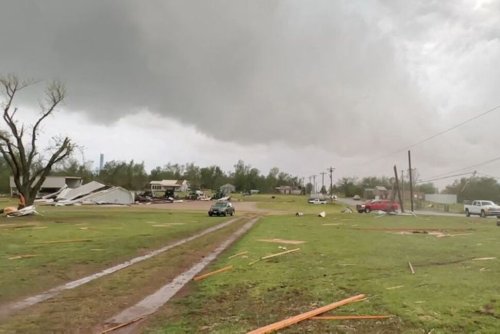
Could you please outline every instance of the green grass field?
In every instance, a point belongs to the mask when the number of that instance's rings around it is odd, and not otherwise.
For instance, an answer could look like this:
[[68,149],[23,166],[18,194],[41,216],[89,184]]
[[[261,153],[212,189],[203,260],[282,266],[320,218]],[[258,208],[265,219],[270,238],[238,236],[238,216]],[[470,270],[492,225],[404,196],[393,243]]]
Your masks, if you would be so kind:
[[[340,206],[332,205],[310,207],[290,198],[289,216],[267,216],[208,271],[232,264],[236,269],[209,278],[199,283],[191,283],[189,296],[177,299],[175,303],[155,316],[148,329],[150,333],[240,333],[361,293],[368,295],[366,301],[342,307],[331,314],[346,315],[354,314],[391,315],[395,317],[387,320],[329,321],[309,320],[282,331],[286,333],[352,333],[497,333],[500,329],[500,284],[498,280],[500,273],[498,234],[500,230],[492,219],[487,220],[450,217],[412,217],[394,216],[378,217],[374,215],[337,213]],[[283,251],[283,246],[290,250],[299,246],[300,251],[248,265],[254,260],[265,255]],[[332,213],[321,219],[312,213],[298,218],[292,214],[299,205],[301,211],[313,211],[320,207]],[[275,238],[306,241],[302,245],[275,244],[257,240]],[[273,202],[261,203],[263,207],[284,210],[285,202],[277,198]],[[248,251],[246,256],[228,259],[229,255]],[[433,228],[449,236],[440,237],[432,234]],[[416,274],[411,274],[408,263],[412,263]],[[414,233],[428,229],[430,233]]]
[[[251,231],[221,255],[204,273],[233,264],[233,270],[218,274],[199,282],[192,282],[173,300],[142,324],[142,331],[148,333],[242,333],[360,293],[367,294],[367,300],[342,307],[329,313],[337,315],[392,315],[388,320],[308,320],[280,332],[288,333],[496,333],[500,331],[500,289],[499,228],[493,219],[417,216],[378,216],[374,214],[341,214],[342,204],[309,205],[305,196],[286,196],[256,195],[234,198],[236,210],[240,201],[255,201],[258,207],[272,213],[261,218]],[[42,216],[15,218],[0,218],[0,304],[16,300],[97,271],[177,240],[225,220],[221,218],[209,218],[205,212],[185,212],[132,207],[39,207]],[[236,225],[81,287],[19,313],[0,326],[0,332],[63,332],[69,328],[79,328],[81,332],[93,332],[96,325],[155,290],[182,271],[240,226]],[[299,251],[250,264],[261,257],[295,248]],[[305,242],[299,245],[258,241],[274,238]],[[326,218],[316,216],[321,210],[326,212]],[[408,262],[412,263],[416,274],[410,272]],[[241,252],[248,252],[232,259],[228,257]],[[303,212],[304,216],[296,217],[295,212]],[[24,255],[33,257],[15,258]]]
[[173,240],[178,240],[222,221],[218,219],[210,219],[206,214],[194,213],[169,212],[165,210],[124,207],[111,208],[97,207],[39,207],[38,211],[44,216],[34,216],[15,218],[0,217],[0,266],[2,273],[0,277],[0,303],[30,295],[83,276],[143,254],[150,250],[158,248]]

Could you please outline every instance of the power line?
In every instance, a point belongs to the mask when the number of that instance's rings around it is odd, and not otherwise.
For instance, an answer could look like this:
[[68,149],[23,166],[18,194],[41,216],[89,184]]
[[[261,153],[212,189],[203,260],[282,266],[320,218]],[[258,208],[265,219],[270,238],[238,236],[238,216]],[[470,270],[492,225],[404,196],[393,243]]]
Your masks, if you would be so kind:
[[477,115],[465,120],[449,128],[432,135],[419,141],[394,151],[384,156],[378,158],[372,161],[377,161],[377,160],[386,158],[400,152],[404,151],[431,140],[439,136],[443,135],[464,125],[470,122],[486,115],[500,108],[500,104],[490,109]]
[[500,160],[500,156],[488,160],[474,165],[473,165],[458,169],[444,173],[439,174],[432,177],[427,181],[429,181],[442,177],[446,176],[450,174],[460,172],[465,170],[482,166],[496,161]]
[[465,172],[465,173],[450,175],[436,178],[424,180],[422,180],[415,183],[419,184],[426,183],[436,181],[447,179],[455,177],[467,175],[476,173],[474,172],[476,171],[471,171],[469,172]]

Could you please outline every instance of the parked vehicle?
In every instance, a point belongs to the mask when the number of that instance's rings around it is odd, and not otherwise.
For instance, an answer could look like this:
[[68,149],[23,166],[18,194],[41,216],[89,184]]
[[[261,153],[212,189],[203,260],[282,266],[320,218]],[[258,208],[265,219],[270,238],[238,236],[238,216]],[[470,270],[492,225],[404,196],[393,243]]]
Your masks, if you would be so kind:
[[235,213],[235,209],[232,205],[231,202],[225,201],[217,201],[216,203],[212,205],[208,212],[209,216],[215,216],[213,215],[220,216],[224,216],[229,215],[233,216]]
[[312,198],[308,200],[308,203],[311,204],[327,204],[327,200],[323,199],[316,198]]
[[354,195],[352,199],[355,200],[361,200],[361,197],[358,195]]
[[379,210],[387,212],[394,212],[399,210],[400,208],[399,204],[395,201],[387,200],[374,200],[366,202],[364,204],[360,204],[356,205],[356,208],[359,213],[368,213],[372,211],[377,211]]
[[496,216],[500,219],[500,206],[496,204],[492,201],[486,200],[475,200],[469,205],[464,205],[464,211],[467,217],[471,215],[480,215],[480,217],[485,218],[488,216]]

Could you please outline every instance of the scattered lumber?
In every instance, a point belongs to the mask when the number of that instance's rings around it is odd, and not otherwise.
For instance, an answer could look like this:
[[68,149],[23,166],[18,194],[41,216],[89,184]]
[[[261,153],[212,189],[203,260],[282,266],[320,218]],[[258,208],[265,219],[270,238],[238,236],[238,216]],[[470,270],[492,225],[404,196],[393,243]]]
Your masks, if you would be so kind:
[[256,241],[265,242],[275,243],[288,244],[301,244],[305,243],[305,241],[297,240],[288,240],[282,239],[275,238],[271,239],[259,239]]
[[397,286],[388,287],[385,289],[389,290],[398,289],[404,287],[404,285],[399,285]]
[[262,257],[248,264],[251,265],[252,265],[262,260],[264,260],[275,257],[290,253],[295,252],[300,250],[300,248],[295,248],[297,249],[288,250],[283,252],[277,253]]
[[94,241],[91,239],[75,239],[71,240],[60,240],[52,241],[40,242],[36,244],[46,244],[63,243],[68,243],[85,242],[89,242]]
[[318,320],[349,320],[368,319],[385,319],[393,317],[389,315],[347,315],[345,316],[316,316],[311,318],[311,319]]
[[134,319],[128,322],[117,325],[113,327],[107,329],[101,332],[101,334],[105,334],[116,330],[129,325],[133,323],[137,322],[145,318],[143,317],[145,316],[141,316],[141,317]]
[[234,267],[231,265],[226,267],[225,267],[218,270],[201,275],[195,276],[193,279],[193,280],[198,281],[206,278],[215,274],[231,270]]
[[281,321],[265,326],[249,332],[246,334],[261,334],[270,333],[277,330],[288,327],[292,325],[302,321],[308,319],[344,305],[351,303],[364,298],[366,296],[361,294],[327,305],[308,312],[297,315]]
[[243,255],[244,255],[248,253],[248,251],[244,251],[233,255],[227,258],[230,259]]
[[39,255],[33,254],[22,254],[24,255],[20,255],[9,257],[8,258],[9,260],[13,260],[26,258],[30,258],[38,256]]
[[415,274],[414,268],[413,267],[411,263],[412,262],[408,262],[408,264],[412,274]]

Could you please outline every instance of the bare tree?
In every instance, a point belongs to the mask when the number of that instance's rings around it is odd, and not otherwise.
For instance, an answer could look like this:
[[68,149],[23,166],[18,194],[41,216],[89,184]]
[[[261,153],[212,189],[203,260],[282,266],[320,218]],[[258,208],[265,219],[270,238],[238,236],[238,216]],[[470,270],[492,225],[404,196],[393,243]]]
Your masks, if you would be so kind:
[[26,200],[26,205],[31,205],[46,178],[54,165],[70,155],[75,145],[68,137],[60,138],[54,138],[54,145],[48,148],[42,153],[36,144],[42,122],[55,111],[56,107],[62,102],[65,96],[65,88],[60,82],[53,82],[48,85],[45,91],[45,98],[40,104],[41,113],[33,125],[26,125],[19,122],[16,118],[18,108],[13,106],[14,98],[21,91],[35,82],[20,81],[15,75],[0,77],[0,93],[5,97],[1,106],[3,115],[4,129],[0,128],[0,152],[6,161],[12,173],[16,187]]

